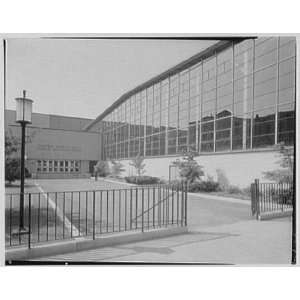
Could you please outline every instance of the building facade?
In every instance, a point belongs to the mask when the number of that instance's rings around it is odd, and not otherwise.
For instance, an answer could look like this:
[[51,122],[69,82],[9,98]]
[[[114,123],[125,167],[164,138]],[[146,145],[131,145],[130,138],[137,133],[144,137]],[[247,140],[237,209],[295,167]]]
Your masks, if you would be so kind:
[[[283,141],[288,146],[293,146],[295,141],[296,57],[296,37],[261,37],[245,40],[221,41],[196,55],[150,80],[125,94],[95,120],[84,128],[88,131],[100,131],[102,136],[102,159],[112,159],[123,160],[127,173],[131,172],[128,161],[139,154],[146,158],[147,174],[168,178],[169,166],[174,160],[174,156],[180,156],[185,150],[192,150],[200,153],[197,159],[207,173],[213,176],[217,167],[224,170],[233,184],[246,185],[256,177],[261,178],[263,171],[276,167],[276,154],[273,146]],[[248,182],[241,178],[246,169],[249,173]]]
[[[93,171],[93,165],[99,160],[100,154],[100,137],[99,133],[82,131],[82,128],[92,121],[89,119],[33,113],[32,118],[32,124],[28,125],[26,129],[26,167],[31,174],[33,178],[49,178],[53,179],[68,178],[78,178],[89,177]],[[15,121],[15,111],[5,110],[5,128],[6,134],[21,139],[21,128]],[[19,158],[19,152],[15,155]]]

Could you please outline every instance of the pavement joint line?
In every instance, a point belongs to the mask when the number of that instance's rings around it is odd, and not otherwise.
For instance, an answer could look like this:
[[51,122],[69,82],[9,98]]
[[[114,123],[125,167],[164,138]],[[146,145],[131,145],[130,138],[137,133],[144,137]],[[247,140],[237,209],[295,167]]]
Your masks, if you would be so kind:
[[[64,225],[71,231],[72,229],[72,233],[75,235],[79,235],[79,231],[74,224],[71,224],[71,223],[67,216],[65,214],[65,219],[62,212],[58,206],[56,206],[55,202],[52,200],[50,196],[48,197],[50,206],[55,210],[56,208],[57,215],[63,223],[63,219],[64,221]],[[41,187],[38,183],[34,182],[35,185],[39,190],[42,194],[45,199],[47,199],[47,194]]]

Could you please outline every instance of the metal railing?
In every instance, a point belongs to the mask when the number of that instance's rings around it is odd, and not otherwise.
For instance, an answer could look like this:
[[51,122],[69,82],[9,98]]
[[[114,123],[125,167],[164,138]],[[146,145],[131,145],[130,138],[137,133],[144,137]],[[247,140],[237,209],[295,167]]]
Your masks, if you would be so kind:
[[261,214],[271,212],[287,211],[293,209],[294,195],[294,187],[293,183],[260,183],[259,180],[255,180],[255,182],[251,184],[251,207],[252,215],[255,215],[258,220]]
[[80,237],[90,237],[94,239],[98,236],[104,234],[134,230],[145,231],[157,228],[171,226],[187,226],[187,187],[184,183],[179,186],[166,185],[144,186],[133,188],[85,191],[72,191],[37,193],[25,193],[24,202],[24,222],[26,231],[20,231],[20,212],[19,208],[20,194],[6,194],[5,228],[6,232],[6,247],[22,245],[26,245],[30,248],[32,244],[36,243],[69,239]]

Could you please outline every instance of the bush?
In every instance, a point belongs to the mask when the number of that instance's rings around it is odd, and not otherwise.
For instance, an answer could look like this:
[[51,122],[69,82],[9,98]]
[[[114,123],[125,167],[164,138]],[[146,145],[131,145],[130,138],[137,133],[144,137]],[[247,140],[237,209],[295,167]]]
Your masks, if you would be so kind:
[[124,170],[122,163],[118,161],[112,160],[111,161],[112,166],[111,169],[112,176],[116,178],[120,177],[121,173],[125,171]]
[[[21,166],[20,159],[14,158],[7,158],[5,162],[5,180],[11,183],[16,180],[18,180],[20,179],[21,171]],[[30,178],[31,176],[31,174],[27,168],[25,168],[25,178]]]
[[95,176],[105,177],[109,175],[110,171],[109,170],[109,166],[107,161],[98,161],[98,163],[94,166],[94,170]]
[[127,183],[137,184],[140,185],[144,185],[157,184],[161,183],[161,180],[159,178],[150,176],[128,176],[124,178]]
[[[188,185],[188,192],[196,193],[199,192],[214,192],[219,191],[219,183],[212,180],[208,180],[206,181],[194,182]],[[177,183],[181,186],[181,182]]]
[[139,155],[139,153],[135,158],[134,157],[130,163],[130,166],[133,166],[135,168],[137,176],[142,176],[145,172],[145,170],[144,157]]
[[194,159],[194,158],[196,154],[191,151],[187,151],[189,152],[184,153],[184,157],[180,160],[176,160],[176,161],[172,163],[179,168],[179,174],[181,178],[191,184],[201,179],[200,177],[204,175],[204,173],[201,166]]
[[279,194],[278,191],[272,189],[271,191],[272,201],[276,202],[281,205],[282,204],[288,205],[292,205],[293,204],[294,194],[293,196],[293,191],[290,189],[281,190]]
[[217,176],[217,181],[219,184],[219,186],[220,190],[225,191],[227,191],[230,187],[229,181],[226,175],[224,170],[220,169],[218,169],[216,170]]
[[211,180],[206,180],[208,181],[203,181],[199,183],[199,191],[208,192],[214,192],[219,190],[219,183]]
[[233,185],[229,185],[226,191],[230,194],[241,194],[243,191],[237,186]]
[[286,183],[293,182],[294,176],[294,148],[288,147],[285,146],[284,142],[281,143],[276,145],[275,148],[278,152],[278,155],[280,159],[280,160],[276,162],[282,167],[275,170],[264,172],[264,177],[269,180],[274,181],[278,183]]

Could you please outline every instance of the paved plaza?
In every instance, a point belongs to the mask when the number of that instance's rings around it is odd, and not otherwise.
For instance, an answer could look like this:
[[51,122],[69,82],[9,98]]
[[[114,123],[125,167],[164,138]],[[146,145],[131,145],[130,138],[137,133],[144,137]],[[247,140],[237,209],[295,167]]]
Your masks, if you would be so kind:
[[[73,253],[40,258],[44,261],[54,260],[63,261],[104,261],[108,262],[117,261],[140,262],[180,262],[246,264],[289,264],[291,260],[291,218],[276,219],[267,221],[257,221],[250,215],[250,200],[233,202],[224,198],[201,195],[194,195],[189,193],[187,213],[189,233],[165,238],[120,245]],[[96,181],[89,179],[68,179],[64,180],[27,180],[26,192],[76,191],[129,188],[126,184],[100,179]],[[18,188],[8,188],[5,193],[12,193],[17,192]]]
[[205,227],[191,230],[188,234],[180,235],[159,239],[96,249],[74,253],[45,257],[37,259],[43,261],[76,261],[105,262],[139,262],[162,263],[167,262],[174,263],[178,262],[189,263],[232,264],[290,264],[291,260],[291,223],[289,218],[259,222],[254,220],[242,221],[231,224],[224,224],[219,226]]

